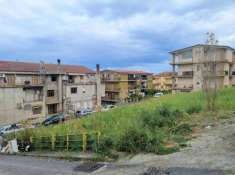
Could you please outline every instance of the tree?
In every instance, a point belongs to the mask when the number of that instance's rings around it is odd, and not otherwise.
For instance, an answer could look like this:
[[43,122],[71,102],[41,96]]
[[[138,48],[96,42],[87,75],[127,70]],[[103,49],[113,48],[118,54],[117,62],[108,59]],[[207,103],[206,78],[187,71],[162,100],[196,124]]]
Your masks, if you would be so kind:
[[202,90],[207,103],[207,106],[208,110],[213,111],[215,111],[216,100],[217,96],[217,66],[218,56],[217,51],[215,46],[216,46],[218,42],[219,41],[215,40],[215,34],[213,33],[207,33],[208,37],[206,44],[204,48],[204,56],[202,61],[201,62],[202,86]]

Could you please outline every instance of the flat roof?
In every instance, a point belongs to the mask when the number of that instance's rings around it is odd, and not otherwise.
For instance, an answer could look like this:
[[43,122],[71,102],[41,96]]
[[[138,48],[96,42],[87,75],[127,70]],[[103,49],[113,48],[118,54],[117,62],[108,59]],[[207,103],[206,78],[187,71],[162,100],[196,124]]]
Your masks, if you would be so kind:
[[215,45],[201,44],[197,44],[192,46],[191,46],[180,49],[179,49],[169,52],[171,54],[177,53],[187,50],[194,48],[192,47],[205,46],[211,46],[219,48],[225,48],[233,50],[235,53],[235,49],[229,46],[223,45]]

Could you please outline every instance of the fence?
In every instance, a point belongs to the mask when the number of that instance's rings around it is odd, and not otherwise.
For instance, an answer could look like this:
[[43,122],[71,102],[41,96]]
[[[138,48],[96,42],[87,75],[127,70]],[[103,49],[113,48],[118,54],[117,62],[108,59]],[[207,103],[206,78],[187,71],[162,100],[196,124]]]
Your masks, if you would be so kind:
[[[100,132],[96,132],[94,133],[86,133],[76,134],[58,135],[44,136],[34,137],[30,137],[29,142],[31,146],[31,150],[34,151],[83,151],[83,152],[90,151],[97,152],[98,150],[99,143],[100,139]],[[17,139],[19,144],[20,145],[22,145],[27,141],[23,140]]]

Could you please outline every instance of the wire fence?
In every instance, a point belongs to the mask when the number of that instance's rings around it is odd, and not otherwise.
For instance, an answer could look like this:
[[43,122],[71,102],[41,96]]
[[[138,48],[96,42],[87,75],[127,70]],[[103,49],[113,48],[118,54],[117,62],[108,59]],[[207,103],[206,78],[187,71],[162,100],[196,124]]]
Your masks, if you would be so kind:
[[88,133],[74,134],[58,135],[44,136],[34,137],[30,137],[28,141],[19,139],[17,139],[19,145],[23,145],[26,143],[24,142],[29,142],[31,151],[84,151],[82,152],[90,151],[97,152],[98,150],[100,139],[100,132],[95,132],[93,133]]

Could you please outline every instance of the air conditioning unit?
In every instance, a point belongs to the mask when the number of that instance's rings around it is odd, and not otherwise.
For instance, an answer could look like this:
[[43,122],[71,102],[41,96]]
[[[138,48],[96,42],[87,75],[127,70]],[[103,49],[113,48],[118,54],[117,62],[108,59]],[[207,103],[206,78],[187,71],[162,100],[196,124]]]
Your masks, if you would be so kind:
[[0,74],[0,78],[5,78],[5,74]]
[[62,78],[62,80],[67,81],[68,81],[68,76],[66,75],[65,74]]
[[24,81],[24,85],[30,85],[32,83],[29,81]]
[[17,109],[19,109],[19,110],[23,108],[23,104],[21,103],[17,103]]

